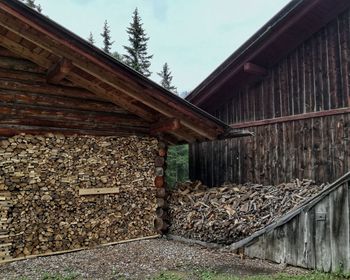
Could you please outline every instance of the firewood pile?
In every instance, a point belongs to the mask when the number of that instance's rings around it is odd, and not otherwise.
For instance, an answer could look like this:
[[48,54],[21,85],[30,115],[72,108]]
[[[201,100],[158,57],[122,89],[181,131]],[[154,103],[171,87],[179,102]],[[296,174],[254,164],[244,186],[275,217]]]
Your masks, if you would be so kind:
[[156,234],[153,225],[156,208],[156,192],[154,186],[155,171],[154,160],[157,149],[157,141],[151,138],[127,137],[114,138],[108,137],[88,137],[55,135],[39,136],[20,135],[0,142],[0,250],[0,260],[9,257],[13,258],[74,249]]
[[171,192],[169,197],[170,233],[188,238],[200,240],[207,242],[213,242],[225,244],[230,244],[238,241],[263,228],[291,210],[305,200],[315,195],[323,189],[325,185],[318,186],[310,180],[296,180],[276,186],[265,186],[257,184],[248,183],[243,185],[225,184],[221,187],[213,188],[208,188],[197,181],[178,184],[177,188]]

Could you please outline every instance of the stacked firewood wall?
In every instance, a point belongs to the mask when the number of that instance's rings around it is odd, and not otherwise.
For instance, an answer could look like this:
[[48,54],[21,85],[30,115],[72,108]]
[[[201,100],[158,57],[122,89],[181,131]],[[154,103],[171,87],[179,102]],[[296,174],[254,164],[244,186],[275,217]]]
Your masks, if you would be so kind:
[[156,191],[154,187],[155,171],[155,158],[158,147],[158,141],[152,138],[130,137],[91,137],[54,135],[38,136],[20,135],[0,142],[0,259],[9,256],[13,258],[52,252],[70,250],[123,240],[155,235],[154,222],[157,205]]
[[167,147],[165,143],[159,141],[158,148],[158,155],[155,160],[156,172],[156,176],[155,181],[157,201],[156,218],[154,222],[154,226],[158,233],[165,233],[168,228],[169,219],[167,213],[167,194],[165,178],[166,161],[167,151]]

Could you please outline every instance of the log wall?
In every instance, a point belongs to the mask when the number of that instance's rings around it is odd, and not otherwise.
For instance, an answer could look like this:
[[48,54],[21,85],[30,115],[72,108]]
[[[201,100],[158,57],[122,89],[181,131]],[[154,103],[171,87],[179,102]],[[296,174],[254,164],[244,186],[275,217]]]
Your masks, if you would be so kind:
[[158,141],[152,138],[130,137],[120,137],[68,136],[51,134],[44,136],[19,135],[0,142],[0,259],[15,258],[59,251],[70,250],[123,240],[149,236],[156,234],[154,227],[157,204],[155,182],[155,160],[158,149]]
[[[350,9],[332,21],[293,51],[276,65],[268,69],[268,74],[261,81],[243,88],[228,87],[222,89],[214,95],[211,105],[207,110],[234,127],[246,129],[255,132],[255,137],[212,142],[192,145],[190,151],[190,176],[192,180],[199,179],[210,186],[222,184],[226,180],[238,183],[249,181],[276,184],[289,181],[293,178],[309,178],[320,182],[333,181],[349,169],[350,161],[348,153],[349,141],[349,119],[350,95]],[[344,109],[341,114],[338,109]]]
[[149,134],[150,124],[139,117],[85,89],[84,89],[63,78],[59,83],[48,82],[48,75],[46,70],[30,61],[20,57],[5,49],[0,47],[0,136],[13,136],[20,133],[41,134],[58,131],[67,135],[79,134],[84,135],[114,136],[145,135]]

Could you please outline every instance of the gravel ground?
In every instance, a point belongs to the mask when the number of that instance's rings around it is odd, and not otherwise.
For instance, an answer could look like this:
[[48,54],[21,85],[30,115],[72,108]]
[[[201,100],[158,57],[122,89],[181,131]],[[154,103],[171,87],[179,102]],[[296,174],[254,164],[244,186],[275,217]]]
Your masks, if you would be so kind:
[[154,239],[127,243],[95,249],[86,250],[67,254],[46,257],[42,257],[0,265],[0,279],[49,279],[47,275],[77,276],[70,279],[150,279],[158,275],[164,271],[183,271],[207,269],[216,272],[233,274],[236,276],[241,276],[263,274],[272,274],[282,272],[293,274],[302,273],[301,269],[286,267],[259,260],[251,259],[243,259],[224,248],[220,249],[208,249],[198,245],[189,245],[181,242],[162,239]]

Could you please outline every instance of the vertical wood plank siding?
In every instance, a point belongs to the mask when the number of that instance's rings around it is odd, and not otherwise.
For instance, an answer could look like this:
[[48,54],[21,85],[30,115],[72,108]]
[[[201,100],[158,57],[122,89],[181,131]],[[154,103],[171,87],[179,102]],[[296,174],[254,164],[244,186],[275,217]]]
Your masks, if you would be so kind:
[[[314,118],[248,128],[255,133],[255,137],[228,140],[209,143],[195,144],[191,146],[190,174],[191,180],[198,179],[211,186],[221,184],[226,180],[234,182],[241,182],[252,181],[260,183],[278,183],[296,178],[310,178],[320,182],[332,181],[349,170],[350,160],[349,156],[350,118],[349,112],[341,115]],[[234,124],[321,111],[341,108],[350,107],[350,10],[336,18],[274,66],[268,69],[268,74],[261,82],[239,89],[232,88],[220,90],[230,99],[223,98],[220,106],[212,108],[208,111],[227,123]]]
[[346,273],[350,273],[350,227],[349,223],[350,219],[350,187],[348,181],[338,187],[312,206],[306,208],[293,218],[281,225],[257,237],[244,248],[245,253],[249,256],[297,266],[329,272],[342,271]]

